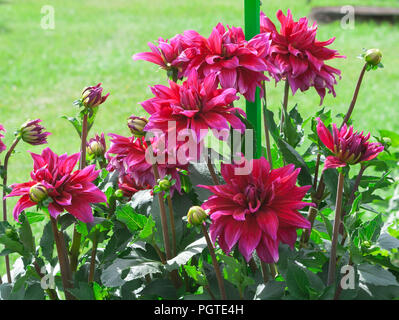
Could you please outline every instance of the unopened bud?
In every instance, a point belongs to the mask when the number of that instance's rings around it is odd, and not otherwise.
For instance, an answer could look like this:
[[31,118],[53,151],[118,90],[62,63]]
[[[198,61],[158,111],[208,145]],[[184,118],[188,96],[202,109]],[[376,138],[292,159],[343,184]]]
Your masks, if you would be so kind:
[[39,124],[41,122],[40,118],[35,120],[30,120],[24,123],[19,131],[20,136],[22,140],[32,145],[39,145],[47,143],[47,136],[51,134],[48,132],[44,132],[45,128]]
[[160,189],[164,191],[168,191],[169,190],[171,186],[171,182],[167,179],[162,179],[159,183],[159,185]]
[[32,202],[38,203],[44,200],[48,197],[48,192],[46,188],[43,184],[39,183],[30,188],[29,193],[29,197]]
[[147,125],[148,121],[146,118],[134,116],[132,116],[128,118],[128,122],[127,123],[130,130],[133,135],[137,137],[141,137],[145,135],[144,127]]
[[117,189],[119,190],[116,190],[114,194],[116,196],[114,197],[121,198],[124,196],[124,195],[123,191],[121,189]]
[[206,219],[208,215],[207,214],[204,209],[199,206],[192,206],[189,210],[187,215],[187,219],[190,224],[193,225],[201,225]]
[[374,66],[378,65],[381,61],[382,57],[382,54],[380,50],[378,49],[370,49],[366,51],[365,57],[365,61],[369,64],[370,64]]

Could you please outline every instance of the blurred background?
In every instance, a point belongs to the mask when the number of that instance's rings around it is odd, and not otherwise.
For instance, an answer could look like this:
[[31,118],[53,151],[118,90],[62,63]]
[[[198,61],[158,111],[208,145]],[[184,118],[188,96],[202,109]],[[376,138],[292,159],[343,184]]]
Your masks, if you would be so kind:
[[[28,119],[42,118],[44,126],[53,134],[49,137],[49,146],[57,153],[73,153],[79,151],[79,141],[73,128],[66,120],[59,118],[63,115],[74,116],[77,110],[73,103],[80,95],[83,87],[103,82],[104,91],[112,94],[102,106],[90,135],[101,132],[127,135],[126,118],[132,114],[146,115],[138,103],[151,97],[149,86],[166,83],[165,73],[154,65],[144,61],[132,61],[131,56],[135,53],[149,50],[147,43],[156,41],[159,37],[169,38],[188,29],[195,29],[207,38],[217,22],[244,27],[243,0],[79,0],[0,0],[0,121],[7,129],[5,142],[9,146],[13,139],[13,132]],[[385,68],[366,74],[353,116],[358,127],[377,135],[379,129],[399,131],[399,24],[356,21],[356,17],[352,28],[337,21],[327,24],[319,24],[317,39],[321,41],[336,37],[330,48],[336,49],[347,59],[335,59],[329,64],[342,70],[342,78],[336,87],[337,98],[327,94],[323,105],[334,110],[333,114],[347,111],[363,62],[357,58],[364,48],[381,48]],[[276,10],[282,9],[285,14],[289,7],[295,19],[309,15],[314,6],[362,6],[399,7],[399,0],[262,0],[262,11],[276,23]],[[21,143],[11,160],[9,178],[10,183],[27,181],[33,163],[26,150],[40,153],[42,148]],[[290,108],[296,103],[305,118],[320,109],[318,94],[312,89],[306,93],[298,92],[294,98],[290,97]],[[268,85],[269,107],[276,113],[281,104],[283,89],[282,83],[276,87],[272,82]],[[45,29],[41,23],[47,11],[42,11],[45,5],[54,9],[54,29]],[[9,201],[10,218],[15,199]],[[245,106],[242,98],[237,105]],[[1,258],[0,273],[4,263]]]

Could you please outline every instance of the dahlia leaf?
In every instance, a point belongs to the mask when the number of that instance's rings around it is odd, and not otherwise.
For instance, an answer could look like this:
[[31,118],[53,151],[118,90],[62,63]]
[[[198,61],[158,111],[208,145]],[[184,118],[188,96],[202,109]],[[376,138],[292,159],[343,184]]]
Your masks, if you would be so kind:
[[271,280],[266,283],[267,284],[262,284],[258,285],[254,298],[254,300],[277,300],[281,299],[284,295],[285,288],[286,286],[285,282]]
[[289,293],[296,299],[309,299],[309,293],[310,283],[308,278],[304,270],[300,267],[294,263],[290,263],[288,267],[286,279],[286,283],[288,288]]
[[166,265],[165,266],[166,270],[171,271],[179,268],[179,266],[186,264],[192,257],[202,252],[207,245],[207,244],[204,237],[202,237],[186,247],[183,251],[179,253],[176,257],[170,260],[168,260]]

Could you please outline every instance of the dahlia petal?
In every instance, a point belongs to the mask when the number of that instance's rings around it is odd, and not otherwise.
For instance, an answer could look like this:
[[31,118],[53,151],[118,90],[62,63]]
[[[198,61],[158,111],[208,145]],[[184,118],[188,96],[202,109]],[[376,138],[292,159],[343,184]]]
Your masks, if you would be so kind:
[[261,211],[257,213],[256,217],[257,223],[264,233],[265,233],[271,238],[276,241],[279,227],[279,222],[277,214],[271,210],[266,210],[268,211]]
[[88,223],[93,222],[94,219],[91,206],[85,201],[80,201],[78,197],[75,197],[72,202],[73,203],[69,206],[65,206],[65,210],[67,211],[74,216],[79,220],[85,223]]
[[330,131],[329,131],[321,120],[320,118],[315,119],[318,121],[317,128],[317,132],[320,139],[323,143],[329,150],[334,151],[334,145],[333,136]]
[[327,169],[333,168],[344,167],[348,164],[347,163],[342,161],[338,158],[333,156],[328,156],[325,161],[323,171]]
[[242,233],[239,242],[239,250],[246,260],[248,262],[251,258],[253,252],[258,245],[262,234],[261,229],[257,226],[255,218],[248,218],[242,226]]
[[278,232],[278,237],[281,241],[282,242],[289,245],[293,250],[297,239],[297,235],[296,228],[280,228]]
[[228,251],[229,253],[238,241],[239,240],[242,233],[242,223],[238,222],[234,220],[230,220],[226,225],[224,231],[224,238],[226,243],[228,247]]
[[36,203],[31,201],[29,197],[29,195],[25,195],[21,197],[16,204],[13,210],[13,216],[16,221],[19,222],[19,216],[21,212],[28,208],[36,205]]

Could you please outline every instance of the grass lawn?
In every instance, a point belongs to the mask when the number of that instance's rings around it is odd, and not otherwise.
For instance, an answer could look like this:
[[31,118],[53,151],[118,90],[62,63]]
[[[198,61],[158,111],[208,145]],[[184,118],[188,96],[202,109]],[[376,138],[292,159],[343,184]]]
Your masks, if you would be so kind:
[[[194,29],[207,37],[218,22],[236,26],[243,26],[243,0],[112,0],[63,1],[59,0],[6,0],[0,2],[0,121],[8,130],[5,141],[8,145],[12,142],[14,130],[27,119],[40,118],[50,133],[49,145],[57,153],[73,153],[79,150],[79,142],[71,125],[59,117],[63,115],[74,116],[76,109],[71,103],[78,98],[83,87],[102,82],[106,92],[111,92],[111,96],[101,108],[92,132],[113,132],[121,134],[128,134],[125,122],[130,114],[146,115],[137,103],[151,97],[149,86],[166,82],[165,74],[150,63],[142,61],[132,61],[131,54],[148,50],[147,42],[154,41],[159,37],[169,38],[188,29]],[[362,63],[357,57],[363,48],[379,47],[382,51],[385,68],[366,74],[354,114],[357,125],[376,134],[378,129],[398,130],[399,70],[399,25],[356,23],[353,30],[344,30],[338,22],[326,25],[320,25],[317,38],[323,41],[335,36],[336,40],[330,47],[337,49],[348,58],[334,60],[331,65],[342,70],[343,75],[336,88],[337,98],[328,95],[324,102],[325,106],[333,108],[336,113],[345,111],[349,104]],[[262,10],[276,22],[275,14],[277,10],[291,8],[296,19],[309,13],[312,6],[329,5],[376,5],[374,0],[334,0],[324,1],[290,0],[280,1],[263,0]],[[12,158],[9,183],[26,181],[32,166],[32,161],[26,151],[40,152],[42,148],[29,146],[21,143],[17,154]],[[319,108],[319,98],[313,89],[308,94],[298,93],[294,98],[290,97],[290,104],[298,103],[300,111],[307,117]],[[41,7],[51,4],[55,11],[55,30],[42,30],[40,23],[42,18]],[[278,110],[282,96],[282,85],[269,84],[269,106],[274,111]],[[399,6],[399,0],[381,0],[377,3],[382,6]],[[0,273],[4,273],[4,259],[0,259]],[[9,203],[9,217],[14,203],[13,198]]]

